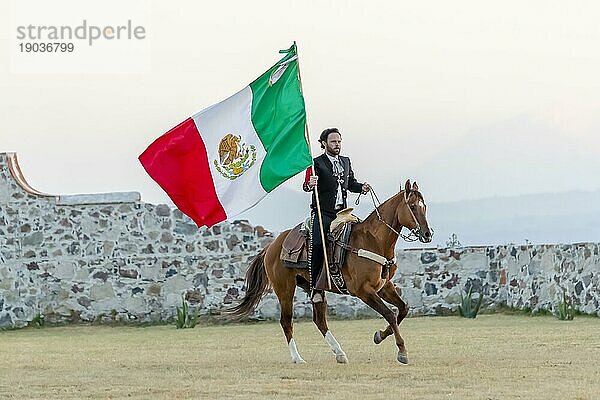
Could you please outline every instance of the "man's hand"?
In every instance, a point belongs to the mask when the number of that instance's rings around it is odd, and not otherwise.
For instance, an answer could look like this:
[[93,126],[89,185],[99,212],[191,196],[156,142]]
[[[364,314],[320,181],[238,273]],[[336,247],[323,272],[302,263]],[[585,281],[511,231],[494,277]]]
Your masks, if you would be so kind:
[[308,183],[309,188],[312,189],[317,185],[318,178],[319,177],[315,175],[311,175],[311,176]]
[[362,186],[362,194],[366,194],[367,193],[371,190],[371,186],[367,183],[364,183]]

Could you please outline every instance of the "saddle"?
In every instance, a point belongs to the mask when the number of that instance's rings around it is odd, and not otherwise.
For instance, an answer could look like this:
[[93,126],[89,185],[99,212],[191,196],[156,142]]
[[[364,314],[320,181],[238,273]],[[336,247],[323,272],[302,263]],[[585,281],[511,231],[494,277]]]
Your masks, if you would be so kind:
[[306,222],[297,225],[289,232],[283,242],[280,257],[286,267],[291,268],[309,268],[309,251],[311,247],[310,229],[308,229]]
[[[346,260],[348,244],[350,237],[353,223],[358,222],[358,218],[351,214],[353,208],[347,208],[337,213],[337,217],[331,224],[325,247],[329,267],[330,277],[332,282],[339,293],[348,294],[346,286],[340,269]],[[285,267],[292,268],[309,268],[310,264],[310,259],[309,257],[312,252],[312,241],[311,234],[312,230],[306,221],[297,225],[289,232],[283,242],[280,257]],[[317,287],[326,287],[326,276],[323,268],[317,282]]]

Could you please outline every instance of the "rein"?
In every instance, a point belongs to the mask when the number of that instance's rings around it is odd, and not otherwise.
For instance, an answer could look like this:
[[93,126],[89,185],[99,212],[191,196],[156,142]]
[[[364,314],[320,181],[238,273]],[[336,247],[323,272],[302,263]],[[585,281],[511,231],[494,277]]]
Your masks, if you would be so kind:
[[[374,190],[371,188],[370,193],[378,220],[398,236],[403,238],[406,242],[413,242],[419,240],[420,225],[408,203],[408,199],[406,195],[406,191],[402,191],[404,198],[404,202],[410,213],[416,226],[411,230],[409,235],[405,235],[395,229],[387,222],[383,219],[378,209],[378,207],[382,204],[379,199]],[[333,243],[348,251],[355,254],[359,257],[366,258],[381,264],[385,268],[395,264],[395,257],[388,259],[376,253],[363,249],[356,248],[335,237],[330,233],[330,237]],[[360,194],[354,204],[359,205],[361,193]]]
[[[405,235],[395,229],[382,218],[378,208],[382,204],[380,201],[373,188],[371,188],[370,192],[375,211],[379,221],[381,222],[393,232],[407,242],[414,242],[419,240],[418,236],[416,232],[420,230],[420,226],[412,210],[408,205],[407,199],[405,190],[404,193],[405,204],[409,211],[416,225],[416,227],[410,231],[409,235]],[[355,205],[359,205],[360,201],[360,197],[362,194],[361,192],[355,202]]]

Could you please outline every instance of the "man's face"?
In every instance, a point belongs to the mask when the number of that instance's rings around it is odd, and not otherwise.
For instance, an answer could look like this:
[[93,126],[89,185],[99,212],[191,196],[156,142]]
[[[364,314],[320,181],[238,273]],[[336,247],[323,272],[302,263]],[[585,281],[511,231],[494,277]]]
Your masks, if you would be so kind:
[[340,134],[334,132],[328,135],[326,143],[326,151],[329,155],[334,156],[340,155],[339,154],[341,150],[341,144],[342,140]]

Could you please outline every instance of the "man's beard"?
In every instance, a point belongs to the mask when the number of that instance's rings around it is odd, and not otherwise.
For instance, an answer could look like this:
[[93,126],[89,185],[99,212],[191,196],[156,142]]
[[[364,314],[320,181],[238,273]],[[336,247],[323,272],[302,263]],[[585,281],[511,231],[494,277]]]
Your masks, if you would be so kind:
[[328,146],[327,151],[330,155],[334,155],[335,156],[339,155],[341,149],[339,148],[329,148]]

